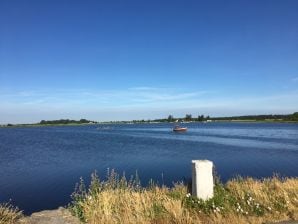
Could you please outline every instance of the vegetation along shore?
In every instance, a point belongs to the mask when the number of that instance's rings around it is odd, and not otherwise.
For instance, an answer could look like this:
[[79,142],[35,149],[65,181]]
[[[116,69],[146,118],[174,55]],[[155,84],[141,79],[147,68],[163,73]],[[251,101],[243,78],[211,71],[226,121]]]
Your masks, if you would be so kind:
[[[285,178],[273,177],[260,180],[249,178],[243,178],[239,177],[231,180],[224,184],[216,180],[214,198],[204,201],[190,195],[187,184],[177,183],[172,187],[161,186],[151,183],[146,187],[141,187],[138,177],[128,180],[123,176],[119,175],[112,170],[104,181],[101,181],[95,172],[91,176],[91,182],[87,188],[82,179],[77,185],[75,191],[72,195],[72,201],[67,208],[71,212],[72,216],[83,223],[98,224],[127,223],[180,223],[182,224],[199,223],[268,223],[289,220],[298,220],[298,178]],[[0,224],[25,223],[26,220],[30,224],[30,218],[23,217],[23,213],[9,204],[2,204],[0,207]],[[39,223],[43,223],[41,217],[44,215],[39,215]],[[58,217],[54,217],[56,221]]]
[[212,122],[210,121],[219,122],[277,122],[293,122],[298,123],[298,112],[292,114],[282,115],[248,115],[242,116],[220,117],[213,117],[201,115],[194,117],[190,114],[186,114],[185,117],[175,117],[172,115],[170,115],[166,118],[149,120],[141,119],[143,120],[121,121],[115,121],[101,122],[93,121],[85,119],[75,120],[70,119],[48,120],[43,120],[38,123],[28,124],[4,124],[0,125],[0,127],[34,127],[47,126],[70,125],[79,125],[98,124],[102,123],[107,124],[125,124],[130,123],[128,124],[135,123],[155,123],[178,122]]

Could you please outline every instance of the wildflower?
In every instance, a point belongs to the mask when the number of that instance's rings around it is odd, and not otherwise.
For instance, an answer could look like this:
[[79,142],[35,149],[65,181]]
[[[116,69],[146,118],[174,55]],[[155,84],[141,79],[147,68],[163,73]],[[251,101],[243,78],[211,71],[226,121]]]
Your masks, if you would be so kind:
[[271,207],[268,207],[268,210],[271,211]]
[[190,193],[187,193],[186,196],[187,198],[191,196]]
[[245,212],[246,215],[248,215],[248,212]]

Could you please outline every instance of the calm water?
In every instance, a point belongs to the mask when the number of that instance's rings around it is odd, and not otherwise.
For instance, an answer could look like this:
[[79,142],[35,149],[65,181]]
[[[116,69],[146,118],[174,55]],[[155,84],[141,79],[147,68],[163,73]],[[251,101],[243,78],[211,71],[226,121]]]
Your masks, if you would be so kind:
[[91,172],[97,170],[101,177],[105,177],[107,168],[114,168],[121,173],[125,171],[127,175],[133,174],[137,170],[144,186],[152,178],[160,183],[171,185],[172,181],[178,181],[191,176],[191,159],[208,159],[214,161],[218,173],[223,181],[238,174],[245,176],[262,177],[270,176],[274,173],[278,173],[283,176],[298,176],[298,124],[258,123],[192,123],[186,125],[189,129],[188,133],[179,134],[171,132],[172,124],[120,125],[100,125],[65,127],[48,127],[0,129],[0,203],[12,199],[12,203],[18,206],[28,214],[34,211],[57,208],[68,203],[75,184],[81,176],[88,181]]

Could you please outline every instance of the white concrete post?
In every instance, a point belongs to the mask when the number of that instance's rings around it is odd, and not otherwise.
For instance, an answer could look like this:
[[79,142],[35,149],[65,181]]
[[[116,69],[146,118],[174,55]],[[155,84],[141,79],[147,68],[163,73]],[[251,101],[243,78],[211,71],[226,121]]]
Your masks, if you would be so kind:
[[213,189],[214,185],[213,178],[213,162],[208,160],[192,160],[192,195],[204,200],[206,200],[213,197]]

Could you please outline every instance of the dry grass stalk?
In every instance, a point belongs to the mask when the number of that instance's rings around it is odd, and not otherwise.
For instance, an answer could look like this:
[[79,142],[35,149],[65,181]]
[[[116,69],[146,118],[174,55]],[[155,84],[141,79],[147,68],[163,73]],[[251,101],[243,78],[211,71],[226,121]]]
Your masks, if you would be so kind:
[[14,207],[9,203],[3,203],[5,204],[0,204],[0,224],[14,224],[23,216],[22,212],[17,209],[19,208]]
[[220,184],[215,187],[215,194],[214,198],[204,202],[193,197],[187,192],[187,187],[181,184],[176,185],[172,188],[153,186],[146,188],[142,188],[137,184],[132,184],[124,181],[120,184],[119,182],[121,178],[113,173],[114,177],[106,181],[101,182],[93,176],[93,182],[88,190],[84,190],[78,193],[76,199],[72,205],[72,209],[84,222],[92,224],[109,224],[120,223],[126,224],[135,223],[150,224],[148,223],[164,224],[175,223],[180,224],[203,223],[221,223],[225,224],[238,223],[262,223],[274,221],[289,220],[298,220],[298,178],[291,178],[281,179],[277,177],[261,180],[255,180],[251,178],[230,180],[225,186]]

